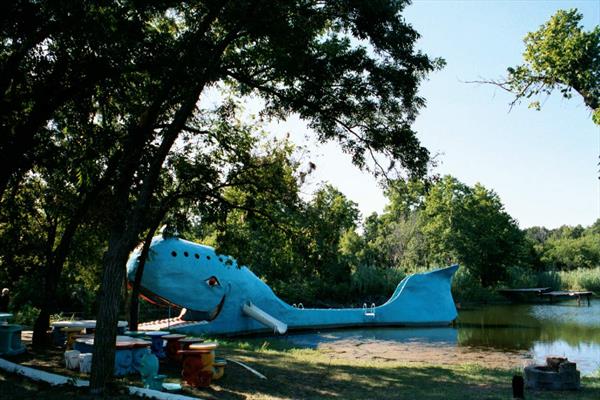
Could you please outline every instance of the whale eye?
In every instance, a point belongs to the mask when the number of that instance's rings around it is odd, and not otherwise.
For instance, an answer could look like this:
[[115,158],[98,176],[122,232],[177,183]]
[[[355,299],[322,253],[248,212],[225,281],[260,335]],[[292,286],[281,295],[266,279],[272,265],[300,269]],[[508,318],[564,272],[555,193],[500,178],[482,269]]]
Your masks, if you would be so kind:
[[214,275],[206,280],[206,282],[209,287],[213,287],[220,286],[220,284],[218,280]]

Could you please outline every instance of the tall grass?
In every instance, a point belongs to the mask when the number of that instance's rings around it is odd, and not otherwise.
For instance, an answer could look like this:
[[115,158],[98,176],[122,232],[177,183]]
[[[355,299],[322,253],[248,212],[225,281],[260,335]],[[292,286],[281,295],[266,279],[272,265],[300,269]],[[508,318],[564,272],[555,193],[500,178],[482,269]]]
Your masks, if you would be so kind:
[[352,272],[350,288],[353,295],[357,299],[364,301],[372,300],[378,302],[386,299],[386,297],[392,294],[398,284],[407,275],[404,271],[397,268],[390,268],[382,269],[369,265],[360,265]]
[[[498,287],[520,288],[535,287],[548,287],[554,290],[586,290],[593,291],[596,295],[600,295],[600,267],[592,268],[583,268],[567,271],[553,271],[535,272],[528,268],[520,266],[513,266],[506,269],[506,276],[504,281],[499,283]],[[452,292],[456,301],[469,302],[485,302],[498,300],[502,298],[496,295],[495,290],[488,288],[483,288],[479,280],[467,268],[460,268],[457,272],[453,280],[452,287]]]
[[578,290],[587,290],[595,292],[596,294],[600,294],[600,267],[599,267],[589,269],[581,268],[569,271],[562,271],[558,272],[562,283],[563,289]]
[[481,302],[484,303],[494,299],[494,295],[491,289],[482,287],[482,286],[478,278],[472,274],[469,270],[463,267],[458,269],[453,278],[452,285],[452,293],[455,300],[459,302],[477,303]]

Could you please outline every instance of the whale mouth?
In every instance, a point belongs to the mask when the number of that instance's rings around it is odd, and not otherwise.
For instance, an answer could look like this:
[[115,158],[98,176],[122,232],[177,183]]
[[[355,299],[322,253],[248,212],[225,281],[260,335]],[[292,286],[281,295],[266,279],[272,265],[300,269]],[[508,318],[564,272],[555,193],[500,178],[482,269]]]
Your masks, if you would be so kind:
[[226,294],[224,294],[221,300],[213,309],[209,311],[196,310],[173,302],[144,288],[141,288],[140,292],[145,299],[154,304],[161,305],[159,304],[185,309],[186,311],[181,317],[182,320],[189,321],[211,321],[217,318],[225,304]]
[[188,308],[186,308],[186,312],[180,318],[185,321],[211,321],[217,318],[221,311],[225,302],[226,296],[227,295],[223,295],[222,299],[212,311],[200,311]]
[[211,321],[215,319],[216,319],[222,310],[224,303],[225,303],[226,295],[223,295],[222,299],[221,300],[214,310],[210,313],[209,318],[206,320]]

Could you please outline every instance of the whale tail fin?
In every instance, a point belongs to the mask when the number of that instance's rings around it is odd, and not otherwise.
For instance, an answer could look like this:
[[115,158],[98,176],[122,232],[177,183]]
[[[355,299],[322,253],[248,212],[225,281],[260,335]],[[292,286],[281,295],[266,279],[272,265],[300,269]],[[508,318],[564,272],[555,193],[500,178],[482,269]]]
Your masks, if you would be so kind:
[[396,290],[390,299],[381,307],[385,307],[393,313],[400,313],[407,316],[407,320],[416,323],[422,322],[425,318],[433,323],[450,322],[456,318],[457,312],[451,292],[451,283],[454,273],[458,270],[458,265],[454,265],[427,272],[410,275],[400,282]]

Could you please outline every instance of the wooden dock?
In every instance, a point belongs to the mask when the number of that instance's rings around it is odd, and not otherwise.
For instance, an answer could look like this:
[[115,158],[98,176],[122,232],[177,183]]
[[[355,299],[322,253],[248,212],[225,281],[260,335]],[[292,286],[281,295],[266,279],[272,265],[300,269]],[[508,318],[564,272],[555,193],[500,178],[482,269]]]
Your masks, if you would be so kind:
[[548,287],[543,288],[529,288],[499,289],[498,292],[510,300],[516,302],[539,302],[548,300],[552,303],[556,301],[573,299],[577,300],[578,305],[581,305],[582,300],[586,299],[589,307],[590,303],[590,299],[593,295],[593,292],[589,291],[575,291],[565,290],[553,291]]
[[511,301],[518,302],[539,302],[543,293],[550,292],[552,288],[546,287],[541,288],[517,288],[513,289],[507,288],[498,290],[499,293]]
[[594,292],[588,291],[550,291],[542,293],[542,296],[548,298],[552,303],[556,300],[571,299],[576,299],[578,304],[581,305],[581,300],[586,297],[587,301],[587,305],[590,306],[590,299]]

